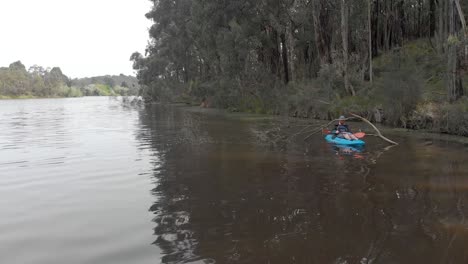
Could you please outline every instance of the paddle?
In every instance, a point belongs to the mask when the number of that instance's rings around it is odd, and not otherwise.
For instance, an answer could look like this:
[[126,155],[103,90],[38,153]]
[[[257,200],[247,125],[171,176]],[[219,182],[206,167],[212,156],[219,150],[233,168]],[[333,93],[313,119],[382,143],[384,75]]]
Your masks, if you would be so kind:
[[362,132],[356,132],[358,133],[354,133],[354,137],[355,136],[358,138],[364,138],[366,135],[366,133]]
[[[366,133],[362,132],[356,132],[358,133],[354,133],[354,137],[355,136],[360,139],[365,137],[366,135]],[[322,132],[324,134],[331,134],[331,131],[327,129],[323,129]]]

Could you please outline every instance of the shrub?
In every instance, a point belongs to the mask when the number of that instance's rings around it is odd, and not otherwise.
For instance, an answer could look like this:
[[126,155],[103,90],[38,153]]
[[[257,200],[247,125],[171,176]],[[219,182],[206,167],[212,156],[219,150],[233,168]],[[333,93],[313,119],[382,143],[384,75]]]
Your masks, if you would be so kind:
[[370,114],[374,108],[373,104],[369,98],[362,96],[351,96],[340,99],[334,100],[329,108],[329,112],[332,118],[336,118],[343,114],[354,113],[371,118]]
[[437,121],[438,127],[440,132],[462,136],[468,136],[468,97],[464,97],[451,104],[447,103],[443,105],[439,109],[438,117]]
[[422,85],[423,81],[418,73],[410,69],[393,71],[383,73],[381,77],[376,84],[376,92],[377,100],[381,103],[384,110],[384,117],[385,123],[397,126],[406,127],[411,114],[415,110],[417,105],[421,98]]
[[287,86],[288,95],[288,109],[289,115],[301,117],[306,118],[310,117],[314,118],[325,119],[328,117],[328,108],[330,104],[329,95],[328,91],[324,85],[320,85],[319,81],[312,80],[307,81],[291,83]]

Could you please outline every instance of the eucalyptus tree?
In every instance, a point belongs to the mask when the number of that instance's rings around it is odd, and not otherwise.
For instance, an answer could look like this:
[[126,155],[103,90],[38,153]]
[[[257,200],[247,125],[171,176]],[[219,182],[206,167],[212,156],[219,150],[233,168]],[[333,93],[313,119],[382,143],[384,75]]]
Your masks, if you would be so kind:
[[[176,95],[187,94],[198,98],[216,96],[225,101],[234,100],[222,106],[234,106],[249,97],[262,102],[268,98],[280,101],[294,91],[295,85],[312,83],[313,79],[328,74],[320,89],[325,89],[341,98],[360,94],[363,86],[377,78],[382,78],[382,74],[373,70],[372,59],[385,53],[390,54],[400,49],[404,44],[417,39],[426,41],[432,45],[446,64],[447,87],[449,100],[454,102],[464,94],[461,73],[467,68],[468,52],[466,23],[464,18],[468,7],[467,1],[450,0],[255,0],[153,0],[153,8],[145,15],[154,22],[149,32],[151,40],[144,55],[136,53],[131,56],[140,81],[145,87],[146,95],[156,100],[169,99]],[[332,81],[341,85],[331,85]]]

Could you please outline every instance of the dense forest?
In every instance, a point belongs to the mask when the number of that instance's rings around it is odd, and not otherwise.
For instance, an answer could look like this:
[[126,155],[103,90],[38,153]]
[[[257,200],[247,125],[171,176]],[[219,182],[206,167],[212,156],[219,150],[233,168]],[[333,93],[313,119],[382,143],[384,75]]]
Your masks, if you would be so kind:
[[186,101],[235,110],[318,118],[332,118],[342,113],[356,112],[375,121],[395,126],[435,131],[468,136],[468,100],[464,92],[468,84],[468,34],[465,17],[468,12],[468,1],[456,0],[231,0],[216,1],[200,0],[153,0],[153,8],[145,15],[154,22],[149,32],[151,40],[145,54],[135,53],[130,56],[138,73],[139,82],[143,85],[142,94],[147,101]]
[[132,76],[127,76],[122,74],[117,76],[101,76],[88,78],[72,79],[65,75],[59,67],[47,68],[36,65],[31,66],[28,70],[20,61],[9,64],[9,67],[0,67],[0,98],[20,98],[43,97],[68,97],[91,96],[133,95],[137,95],[140,87],[136,78]]

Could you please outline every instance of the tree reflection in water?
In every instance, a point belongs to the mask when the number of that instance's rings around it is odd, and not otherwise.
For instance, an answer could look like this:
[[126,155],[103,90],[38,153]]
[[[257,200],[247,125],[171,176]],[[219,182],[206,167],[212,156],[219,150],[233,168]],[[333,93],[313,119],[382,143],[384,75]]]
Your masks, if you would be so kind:
[[467,263],[467,227],[465,221],[468,165],[463,160],[462,151],[455,147],[425,146],[409,139],[400,139],[404,144],[395,148],[385,150],[379,145],[361,152],[362,159],[345,158],[340,160],[320,138],[306,145],[302,142],[288,142],[271,146],[259,140],[255,131],[271,126],[270,121],[247,121],[240,118],[227,118],[220,114],[199,113],[175,107],[155,106],[140,113],[141,131],[137,136],[143,144],[149,144],[155,153],[154,188],[155,203],[149,208],[154,214],[156,244],[164,253],[163,263],[399,263]]

